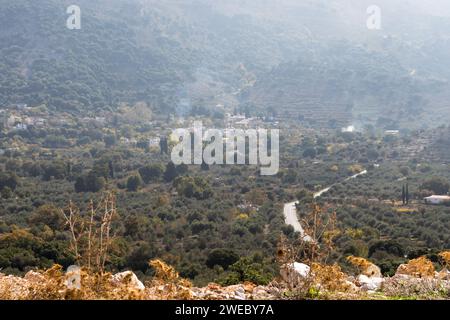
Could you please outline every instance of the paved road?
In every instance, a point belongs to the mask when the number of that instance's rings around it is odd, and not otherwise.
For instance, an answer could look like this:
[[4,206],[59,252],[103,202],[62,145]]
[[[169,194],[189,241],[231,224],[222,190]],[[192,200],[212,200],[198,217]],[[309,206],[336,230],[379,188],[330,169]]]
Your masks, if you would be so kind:
[[[302,227],[298,218],[295,205],[298,201],[284,204],[283,214],[284,212],[285,222],[287,225],[291,225],[294,229],[294,231],[299,232],[302,237],[307,241],[310,241],[311,239],[309,236],[305,235],[304,229]],[[330,186],[319,191],[313,194],[315,199],[321,196],[325,193],[329,191],[335,184]],[[348,181],[357,177],[363,175],[367,174],[367,170],[364,170],[359,173],[349,177],[343,181]]]
[[296,202],[290,202],[292,203],[287,203],[284,205],[284,209],[285,223],[292,226],[296,232],[299,232],[302,236],[304,233],[304,231],[298,219],[296,212],[296,208],[295,206]]
[[287,203],[284,205],[284,209],[285,223],[292,226],[294,229],[294,231],[299,232],[304,241],[311,241],[312,239],[307,235],[305,235],[304,229],[303,229],[297,216],[297,214],[295,204],[298,202],[290,202],[292,203]]

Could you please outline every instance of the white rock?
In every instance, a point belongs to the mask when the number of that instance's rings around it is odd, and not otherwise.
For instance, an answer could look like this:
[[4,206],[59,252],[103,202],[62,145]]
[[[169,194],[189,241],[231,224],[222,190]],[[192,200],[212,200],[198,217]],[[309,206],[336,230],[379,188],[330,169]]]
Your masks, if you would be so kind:
[[378,277],[369,277],[365,275],[359,275],[357,279],[357,281],[359,284],[362,290],[371,291],[376,291],[380,289],[383,282],[384,282],[384,278]]
[[293,266],[295,271],[302,277],[306,277],[309,275],[310,271],[310,267],[307,265],[302,263],[294,262],[294,266]]
[[[136,289],[140,290],[144,290],[145,288],[144,284],[140,281],[134,273],[130,271],[126,271],[113,275],[112,278],[112,282],[116,284],[120,284],[118,283],[124,284],[126,283]],[[129,279],[128,281],[124,279]]]
[[79,266],[73,265],[68,267],[66,274],[66,279],[64,283],[70,289],[81,289],[81,269]]
[[310,267],[307,265],[302,263],[294,262],[295,263],[285,264],[280,268],[280,274],[283,280],[289,285],[294,287],[298,285],[301,280],[307,277],[310,273]]
[[235,291],[234,296],[235,299],[238,300],[245,300],[246,298],[245,293],[241,291]]

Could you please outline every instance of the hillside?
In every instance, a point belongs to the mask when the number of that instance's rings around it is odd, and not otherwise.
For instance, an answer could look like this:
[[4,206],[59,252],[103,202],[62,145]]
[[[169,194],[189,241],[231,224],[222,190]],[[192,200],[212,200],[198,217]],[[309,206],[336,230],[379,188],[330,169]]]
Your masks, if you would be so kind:
[[[284,39],[277,40],[270,28],[255,24],[252,19],[244,16],[227,16],[213,10],[208,4],[175,2],[163,3],[151,1],[132,1],[125,4],[120,1],[80,1],[79,5],[82,10],[82,30],[68,30],[65,26],[68,15],[64,13],[71,1],[45,0],[40,2],[22,0],[13,2],[1,1],[0,21],[5,27],[0,32],[0,62],[2,105],[14,103],[26,103],[33,105],[45,103],[55,110],[73,111],[84,110],[92,112],[117,106],[119,102],[147,101],[158,110],[174,110],[179,98],[185,95],[196,98],[234,90],[232,86],[238,86],[242,75],[236,71],[242,63],[252,69],[264,68],[282,59],[282,46],[288,42]],[[273,52],[278,48],[279,53]]]
[[[92,114],[102,110],[113,110],[122,102],[131,104],[144,100],[158,113],[185,113],[185,109],[195,105],[210,108],[218,103],[230,108],[265,110],[291,118],[304,117],[316,125],[332,124],[337,125],[358,121],[364,124],[374,122],[387,110],[395,109],[395,121],[409,120],[425,115],[433,123],[441,118],[428,114],[429,106],[444,111],[447,106],[447,84],[450,74],[441,65],[449,61],[445,54],[450,44],[444,32],[449,23],[447,10],[442,10],[440,17],[430,16],[436,12],[412,10],[403,2],[381,2],[385,29],[370,33],[365,26],[367,2],[337,1],[307,1],[300,3],[288,0],[282,2],[262,1],[239,2],[229,1],[169,1],[137,0],[122,2],[118,0],[79,1],[82,11],[82,30],[68,30],[65,26],[68,15],[64,12],[71,1],[44,0],[39,2],[22,0],[12,2],[1,0],[0,22],[3,26],[0,32],[0,107],[24,103],[31,105],[46,104],[53,110],[77,113],[82,110]],[[403,12],[415,22],[409,26],[406,19],[394,19],[394,12]],[[441,30],[429,37],[430,28]],[[334,118],[322,114],[333,113]],[[239,96],[241,89],[246,94]]]
[[[66,26],[68,0],[0,0],[0,298],[8,298],[9,287],[19,286],[16,298],[41,297],[36,292],[43,284],[55,298],[65,298],[66,270],[75,265],[82,267],[86,279],[106,288],[81,297],[121,298],[121,286],[127,298],[161,298],[167,281],[192,298],[206,298],[212,290],[215,298],[320,298],[337,293],[345,298],[448,298],[449,287],[450,209],[448,198],[450,187],[450,36],[450,5],[444,0],[431,0],[427,6],[417,0],[378,0],[383,21],[381,30],[366,28],[368,0],[80,0],[81,30],[69,30]],[[176,158],[177,144],[189,142],[189,136],[175,137],[180,128],[193,129],[201,121],[203,130],[218,129],[223,135],[199,144],[193,134],[194,150],[204,150],[205,161],[179,163]],[[226,156],[230,154],[230,128],[249,134],[243,164],[221,163],[221,142]],[[305,291],[293,290],[290,263],[300,263],[299,271],[315,269]],[[361,290],[369,284],[352,260],[376,270],[376,290]],[[135,296],[113,279],[125,273],[145,292]],[[276,173],[262,176],[265,139],[271,144],[270,156]],[[207,161],[208,149],[217,144],[215,163]],[[404,281],[412,281],[407,293],[395,286]],[[170,276],[148,261],[164,261],[163,268]],[[251,160],[257,146],[260,164]],[[411,259],[408,279],[402,271]],[[413,292],[416,285],[423,289],[420,295]],[[316,239],[304,241],[302,234]],[[259,139],[251,139],[255,129]]]

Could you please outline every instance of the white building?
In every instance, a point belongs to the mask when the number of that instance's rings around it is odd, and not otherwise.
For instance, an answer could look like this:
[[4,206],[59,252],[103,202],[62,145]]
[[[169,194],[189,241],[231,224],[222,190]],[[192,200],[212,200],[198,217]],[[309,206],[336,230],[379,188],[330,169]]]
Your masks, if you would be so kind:
[[442,195],[432,195],[432,196],[424,198],[425,203],[428,204],[432,204],[437,205],[446,203],[450,203],[450,196]]
[[160,138],[158,137],[153,137],[155,138],[150,138],[149,141],[149,147],[158,147],[160,144]]
[[100,125],[104,125],[106,122],[106,118],[104,117],[95,117],[94,121],[98,124]]
[[346,133],[350,132],[350,133],[355,131],[355,127],[352,125],[349,126],[341,129],[341,132]]
[[17,123],[14,128],[17,130],[22,130],[20,131],[27,130],[28,128],[27,124],[23,123]]
[[395,136],[400,134],[400,131],[398,130],[386,130],[385,133],[385,135],[391,135]]

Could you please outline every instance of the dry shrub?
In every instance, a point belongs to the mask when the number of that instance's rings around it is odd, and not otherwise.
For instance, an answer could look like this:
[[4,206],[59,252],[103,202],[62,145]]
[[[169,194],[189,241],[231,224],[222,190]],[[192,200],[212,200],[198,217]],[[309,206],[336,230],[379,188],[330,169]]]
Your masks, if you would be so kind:
[[397,274],[402,274],[411,276],[419,278],[428,277],[435,277],[435,268],[432,262],[424,256],[420,257],[415,259],[410,260],[407,264],[403,264],[399,266],[397,270]]
[[287,293],[296,299],[310,298],[325,291],[331,292],[340,290],[347,291],[351,286],[345,281],[347,277],[341,270],[337,264],[332,265],[328,265],[327,262],[331,254],[334,250],[334,240],[340,233],[337,224],[336,214],[333,210],[329,210],[313,203],[311,209],[305,216],[301,223],[305,233],[306,238],[301,236],[295,241],[290,241],[283,235],[278,243],[277,256],[277,260],[280,265],[280,270],[286,269],[296,261],[301,261],[310,266],[310,272],[308,276],[304,277],[288,276],[288,280],[287,287],[292,291]]
[[329,212],[328,208],[324,207],[324,208],[313,202],[311,211],[310,211],[301,222],[303,228],[306,236],[309,237],[309,240],[304,238],[299,239],[301,255],[308,265],[317,262],[326,264],[330,255],[334,249],[334,239],[340,234],[340,230],[337,227],[336,211]]
[[179,279],[179,275],[173,267],[158,259],[157,259],[149,261],[149,265],[154,268],[155,272],[155,278],[162,281],[167,282],[173,282],[178,280]]
[[311,271],[307,277],[299,277],[297,281],[289,286],[291,290],[286,292],[285,294],[288,298],[299,299],[314,299],[318,298],[323,299],[327,299],[337,293],[349,294],[355,292],[355,287],[351,283],[347,281],[347,275],[343,273],[339,265],[336,264],[332,265],[328,265],[317,263],[312,263],[311,267]]
[[381,273],[380,268],[366,259],[361,257],[349,256],[348,258],[347,256],[347,261],[357,268],[359,269],[360,273],[369,277],[375,276],[377,277],[381,277]]
[[17,300],[22,299],[28,293],[27,284],[25,280],[11,275],[7,276],[0,273],[0,300]]
[[297,242],[290,242],[284,234],[281,234],[280,238],[277,244],[277,251],[276,258],[279,265],[289,264],[295,262],[298,257],[297,251],[295,245],[296,247]]
[[[29,272],[24,278],[0,275],[0,299],[5,300],[132,300],[159,299],[163,300],[174,299],[192,299],[191,289],[192,284],[178,275],[174,268],[159,260],[154,260],[149,263],[155,268],[156,276],[145,289],[140,288],[133,282],[134,274],[130,272],[121,278],[117,278],[110,273],[91,271],[87,268],[82,268],[72,272],[65,273],[61,265],[56,265],[45,271]],[[74,275],[79,283],[73,281]]]
[[35,279],[29,283],[28,289],[28,293],[25,299],[34,300],[57,300],[66,299],[66,294],[70,296],[70,293],[66,291],[67,288],[64,283],[65,280],[63,271],[62,270],[62,266],[58,265],[54,265],[53,267],[45,271],[36,273],[40,276],[40,279]]
[[323,208],[314,203],[310,212],[306,214],[305,218],[301,221],[304,231],[304,237],[300,236],[296,240],[290,241],[283,235],[279,238],[277,250],[277,260],[280,265],[301,261],[309,265],[315,262],[326,264],[330,255],[334,249],[334,239],[340,234],[340,230],[336,228],[337,221],[335,212],[328,212],[327,208]]
[[348,256],[350,257],[347,257],[347,261],[351,263],[354,266],[360,269],[362,272],[368,269],[372,264],[371,262],[364,258],[352,256]]
[[29,300],[137,300],[146,299],[146,294],[144,290],[137,289],[133,286],[126,279],[117,284],[112,284],[112,275],[109,273],[92,273],[84,267],[80,272],[80,287],[69,286],[67,283],[70,279],[70,275],[64,273],[61,266],[56,265],[46,271],[37,273],[43,277],[30,282],[28,289],[28,294],[23,298]]
[[336,264],[332,265],[326,265],[318,263],[313,263],[311,267],[311,273],[314,280],[314,285],[318,287],[321,290],[332,292],[348,292],[351,288],[350,284],[346,280],[348,276],[341,270],[340,266]]
[[439,252],[439,256],[443,261],[444,267],[446,267],[446,268],[450,267],[450,251],[445,251],[440,253]]
[[152,289],[152,294],[155,298],[163,300],[184,300],[193,299],[192,293],[190,289],[192,287],[192,283],[186,279],[180,278],[178,273],[173,267],[158,259],[149,261],[149,265],[155,269],[155,278],[147,284]]
[[106,265],[109,259],[109,252],[114,239],[111,228],[113,219],[117,217],[116,199],[114,193],[108,192],[99,200],[97,206],[91,200],[88,210],[84,212],[70,202],[67,208],[61,210],[62,215],[66,221],[66,225],[70,233],[70,249],[77,262],[77,264],[95,272],[103,273]]
[[[116,201],[114,193],[107,193],[96,206],[92,200],[89,209],[83,212],[70,202],[69,206],[61,211],[69,231],[70,237],[70,248],[80,268],[75,271],[64,272],[62,266],[56,265],[46,271],[30,272],[24,278],[0,275],[0,299],[55,300],[73,299],[78,300],[125,300],[148,299],[192,299],[192,294],[190,290],[192,286],[191,282],[181,278],[174,268],[159,260],[154,260],[148,263],[155,269],[156,275],[150,285],[144,288],[137,286],[133,273],[126,274],[121,278],[117,278],[110,273],[105,272],[105,267],[109,260],[109,252],[113,243],[114,236],[111,229],[113,219],[117,216]],[[5,237],[29,236],[27,231],[19,229]],[[74,276],[79,283],[74,285]]]

